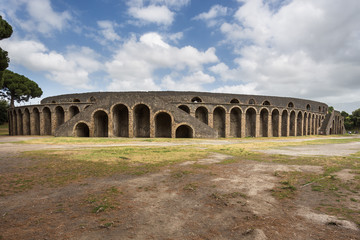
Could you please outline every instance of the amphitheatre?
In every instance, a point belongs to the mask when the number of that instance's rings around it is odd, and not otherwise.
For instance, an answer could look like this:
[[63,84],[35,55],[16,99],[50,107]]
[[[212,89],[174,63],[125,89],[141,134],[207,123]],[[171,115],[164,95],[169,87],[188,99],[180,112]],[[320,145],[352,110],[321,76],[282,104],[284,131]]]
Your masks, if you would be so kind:
[[15,107],[9,110],[9,135],[42,135],[88,137],[142,137],[189,138],[268,137],[343,134],[345,130],[342,117],[338,111],[328,112],[328,104],[304,99],[268,96],[212,93],[202,92],[187,92],[165,91],[163,92],[97,92],[61,95],[44,98],[39,105],[31,105]]

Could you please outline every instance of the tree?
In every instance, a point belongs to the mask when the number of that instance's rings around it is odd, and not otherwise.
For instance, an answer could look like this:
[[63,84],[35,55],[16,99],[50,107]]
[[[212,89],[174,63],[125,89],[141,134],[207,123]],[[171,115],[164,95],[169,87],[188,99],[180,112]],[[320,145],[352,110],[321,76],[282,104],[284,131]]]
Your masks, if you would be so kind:
[[[4,19],[3,21],[1,14],[0,17],[0,40],[7,38],[9,38],[12,34],[13,31],[11,25],[9,25]],[[9,60],[7,51],[6,51],[1,48],[0,49],[0,88],[2,85],[2,78],[3,72],[8,66]]]
[[7,111],[9,107],[9,105],[7,101],[5,100],[0,100],[0,125],[1,125],[6,122],[8,121]]
[[5,70],[3,76],[3,86],[0,93],[0,96],[7,98],[10,102],[10,107],[12,108],[14,107],[14,103],[16,100],[19,104],[22,101],[27,101],[32,98],[40,97],[43,93],[40,87],[33,81],[22,75],[13,72],[9,70]]
[[351,119],[353,122],[353,124],[354,128],[358,128],[356,129],[360,128],[360,108],[352,112]]
[[334,107],[333,106],[329,106],[328,109],[328,113],[332,113],[334,111]]

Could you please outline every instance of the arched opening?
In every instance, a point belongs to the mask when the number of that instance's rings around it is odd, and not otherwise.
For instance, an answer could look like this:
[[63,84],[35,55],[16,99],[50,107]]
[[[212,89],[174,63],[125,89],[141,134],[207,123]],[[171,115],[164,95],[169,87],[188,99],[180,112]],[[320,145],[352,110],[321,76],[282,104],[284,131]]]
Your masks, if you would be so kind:
[[93,96],[91,97],[90,97],[89,101],[92,102],[96,102],[96,98]]
[[306,110],[310,110],[311,108],[310,104],[307,104],[306,106]]
[[150,110],[147,106],[143,104],[138,104],[134,109],[134,125],[133,123],[134,131],[134,136],[137,137],[150,137]]
[[112,112],[113,110],[113,132],[114,136],[119,137],[129,137],[129,113],[128,109],[125,105],[121,104],[117,104],[119,105],[114,106]]
[[78,123],[75,128],[75,133],[76,137],[89,137],[89,131],[90,133],[88,125],[85,123]]
[[30,113],[28,109],[26,108],[24,112],[24,135],[31,135],[31,129],[30,122],[31,124],[30,117]]
[[282,117],[281,132],[281,136],[282,136],[286,137],[288,132],[288,113],[285,109],[282,113]]
[[254,99],[250,99],[248,102],[248,104],[255,104],[255,100]]
[[320,105],[318,109],[319,111],[320,113],[321,111],[321,107]]
[[34,108],[33,111],[33,121],[34,125],[32,135],[40,135],[40,114],[38,109],[36,108]]
[[308,114],[308,123],[307,127],[308,125],[307,130],[307,135],[311,135],[311,114]]
[[303,123],[302,118],[302,114],[300,111],[297,116],[297,134],[295,135],[300,136],[302,136],[302,121]]
[[195,113],[195,117],[202,122],[206,124],[208,124],[208,110],[204,107],[200,107],[196,109]]
[[190,110],[188,106],[184,105],[180,105],[178,108],[189,114],[190,114]]
[[57,102],[53,100],[53,101],[50,102],[53,103],[53,104]]
[[270,104],[270,102],[266,100],[267,101],[264,101],[262,105],[269,106]]
[[246,112],[246,125],[245,129],[246,137],[255,137],[256,135],[256,113],[255,109],[251,108],[249,108]]
[[[318,119],[318,115],[316,115],[315,120],[315,135],[319,134],[318,133],[318,127],[319,129],[318,121],[319,123]],[[340,125],[341,127],[341,124]]]
[[235,98],[231,100],[230,103],[235,104],[240,103],[238,99]]
[[14,134],[13,131],[13,115],[12,111],[9,111],[8,114],[8,124],[9,124],[8,126],[9,130],[9,134],[10,136]]
[[275,108],[272,112],[272,133],[274,137],[279,137],[279,111],[276,109]]
[[213,128],[218,132],[218,136],[221,137],[225,137],[225,110],[222,108],[220,107],[216,107],[213,113]]
[[290,136],[295,136],[296,133],[295,132],[296,116],[295,112],[293,110],[290,115]]
[[13,124],[14,122],[13,127],[13,133],[14,135],[18,135],[18,131],[17,124],[18,126],[17,114],[15,110],[13,113]]
[[63,108],[59,106],[58,105],[55,109],[55,114],[56,126],[55,126],[56,128],[63,124],[64,122],[64,118],[65,114]]
[[236,107],[232,109],[230,113],[230,135],[233,137],[241,137],[241,119],[242,113],[240,109]]
[[108,117],[107,113],[101,110],[97,110],[93,116],[94,120],[94,137],[108,137]]
[[80,100],[78,99],[73,99],[73,102],[80,102]]
[[269,116],[268,110],[264,108],[264,109],[261,110],[260,115],[260,127],[259,125],[260,129],[259,129],[260,131],[260,136],[263,137],[268,137],[268,114]]
[[307,113],[304,113],[303,126],[303,134],[304,136],[307,135],[307,130],[306,132],[307,127],[306,129],[307,117]]
[[47,135],[51,135],[52,133],[52,121],[51,112],[49,108],[47,107],[45,107],[42,112],[43,112],[44,124],[44,134]]
[[172,122],[171,117],[168,113],[162,112],[158,114],[157,114],[155,118],[155,136],[158,137],[171,138],[171,124]]
[[203,100],[199,97],[195,97],[191,99],[191,102],[196,103],[201,103],[202,101]]
[[23,135],[23,114],[19,108],[18,113],[18,135]]
[[289,102],[288,105],[289,108],[293,108],[294,106],[295,105],[291,102]]
[[78,107],[76,106],[71,106],[69,109],[69,115],[70,119],[76,115],[80,112]]
[[312,118],[312,123],[311,134],[314,135],[315,133],[315,116],[313,113]]
[[176,138],[193,138],[193,130],[190,126],[186,125],[183,125],[179,126],[176,130]]

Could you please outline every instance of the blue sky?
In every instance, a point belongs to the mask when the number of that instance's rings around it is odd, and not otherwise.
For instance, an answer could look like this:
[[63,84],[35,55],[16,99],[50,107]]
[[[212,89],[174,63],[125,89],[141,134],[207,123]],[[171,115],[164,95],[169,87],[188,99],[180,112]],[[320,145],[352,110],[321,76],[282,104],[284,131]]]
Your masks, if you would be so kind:
[[0,14],[13,26],[14,32],[10,39],[0,41],[0,46],[9,52],[11,61],[9,69],[24,75],[37,82],[44,91],[43,97],[76,92],[99,91],[135,91],[166,90],[219,92],[297,97],[321,101],[350,112],[360,107],[360,13],[360,0],[225,0],[100,0],[96,1],[44,0],[0,0]]

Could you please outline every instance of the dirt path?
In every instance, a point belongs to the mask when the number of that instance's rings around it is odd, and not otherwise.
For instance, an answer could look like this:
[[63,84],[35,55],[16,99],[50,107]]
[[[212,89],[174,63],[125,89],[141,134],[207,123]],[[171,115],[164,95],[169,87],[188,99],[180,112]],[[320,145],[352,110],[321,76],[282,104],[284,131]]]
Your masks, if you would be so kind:
[[[360,232],[358,226],[352,222],[327,215],[318,213],[312,204],[318,196],[318,192],[311,191],[311,185],[298,190],[302,198],[279,201],[273,197],[271,190],[279,183],[277,172],[295,172],[321,174],[324,169],[316,166],[264,163],[247,160],[231,164],[217,164],[223,160],[232,158],[226,154],[213,153],[208,158],[166,167],[159,172],[140,176],[131,175],[117,175],[112,177],[87,179],[57,188],[38,186],[28,191],[7,196],[0,196],[0,239],[142,239],[232,239],[257,240],[274,239],[278,240],[299,239],[360,239]],[[59,145],[2,143],[0,147],[0,174],[9,171],[21,171],[18,165],[31,166],[31,162],[18,157],[17,153],[22,151],[60,148],[67,149],[100,146],[93,144],[77,146],[73,145]],[[327,153],[335,148],[346,149],[340,154],[348,154],[354,151],[360,151],[358,143],[341,145],[337,144],[315,146],[311,145],[280,149],[292,154],[303,153],[314,154]],[[108,211],[94,211],[94,207],[105,206],[104,198],[111,202],[113,209]],[[154,141],[128,144],[114,144],[120,146],[138,144],[144,146],[160,145]],[[342,171],[338,176],[344,176],[344,181],[351,180],[350,171]],[[180,143],[161,143],[161,146],[175,145]],[[210,140],[204,142],[218,144],[219,142]],[[360,208],[360,201],[353,203]],[[232,143],[234,142],[225,140],[221,143]]]

